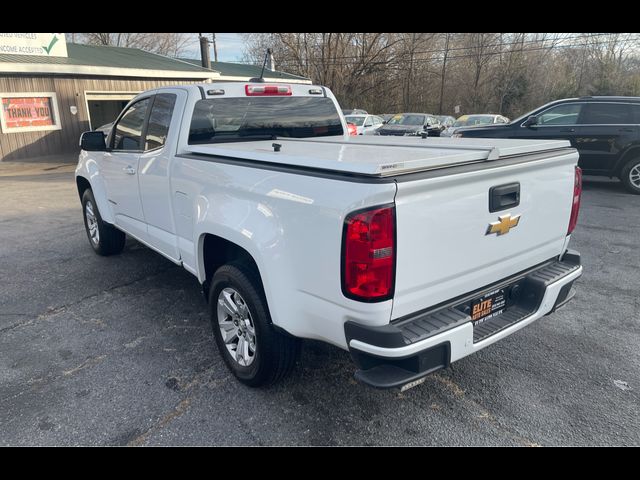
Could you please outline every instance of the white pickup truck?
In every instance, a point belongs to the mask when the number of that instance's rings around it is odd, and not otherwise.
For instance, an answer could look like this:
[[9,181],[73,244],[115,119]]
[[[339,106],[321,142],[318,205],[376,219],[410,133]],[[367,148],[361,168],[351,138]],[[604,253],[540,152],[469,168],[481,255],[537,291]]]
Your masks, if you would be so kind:
[[253,387],[280,380],[295,364],[301,338],[319,339],[349,351],[357,366],[356,379],[379,388],[408,388],[423,382],[426,375],[489,345],[554,311],[573,297],[572,283],[582,274],[579,253],[567,249],[580,206],[581,180],[577,151],[564,141],[348,136],[345,120],[332,93],[325,86],[268,84],[255,82],[202,84],[161,88],[141,93],[121,112],[106,140],[102,132],[83,133],[76,177],[89,243],[98,254],[109,255],[123,251],[126,233],[197,276],[207,296],[215,340],[226,363],[239,380]]

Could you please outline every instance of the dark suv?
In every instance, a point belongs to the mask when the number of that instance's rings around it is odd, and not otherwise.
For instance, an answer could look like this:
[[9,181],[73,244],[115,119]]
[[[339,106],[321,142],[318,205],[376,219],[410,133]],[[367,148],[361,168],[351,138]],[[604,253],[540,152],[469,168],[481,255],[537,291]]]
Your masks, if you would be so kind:
[[585,174],[618,177],[630,192],[640,195],[640,97],[593,96],[559,100],[547,104],[505,125],[494,125],[457,130],[453,137],[478,137],[535,139],[567,139],[580,152],[579,165]]

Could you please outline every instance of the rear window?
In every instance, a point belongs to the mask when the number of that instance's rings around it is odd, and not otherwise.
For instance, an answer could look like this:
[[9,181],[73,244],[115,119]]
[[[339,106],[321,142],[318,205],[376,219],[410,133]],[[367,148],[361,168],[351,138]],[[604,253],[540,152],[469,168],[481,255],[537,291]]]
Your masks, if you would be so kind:
[[634,124],[634,117],[632,107],[630,104],[622,103],[602,103],[594,102],[587,105],[585,114],[580,123],[585,124]]
[[346,116],[345,119],[347,123],[351,123],[357,126],[362,126],[364,123],[365,117],[359,116]]
[[300,138],[342,135],[343,131],[341,120],[332,100],[328,98],[306,97],[261,97],[241,98],[221,98],[200,100],[196,103],[190,126],[189,144],[215,143],[270,138],[274,136]]
[[466,115],[459,118],[454,124],[455,127],[469,126],[478,125],[488,124],[492,124],[494,117],[492,116]]

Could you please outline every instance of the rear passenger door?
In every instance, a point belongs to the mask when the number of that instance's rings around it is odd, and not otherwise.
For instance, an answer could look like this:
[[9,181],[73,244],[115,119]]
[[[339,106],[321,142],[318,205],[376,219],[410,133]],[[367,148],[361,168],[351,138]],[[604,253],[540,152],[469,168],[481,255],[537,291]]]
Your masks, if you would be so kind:
[[581,124],[578,128],[576,142],[580,156],[579,165],[588,173],[605,174],[612,171],[623,151],[638,138],[639,133],[638,126],[635,122],[633,106],[629,103],[601,102],[586,103],[581,119]]

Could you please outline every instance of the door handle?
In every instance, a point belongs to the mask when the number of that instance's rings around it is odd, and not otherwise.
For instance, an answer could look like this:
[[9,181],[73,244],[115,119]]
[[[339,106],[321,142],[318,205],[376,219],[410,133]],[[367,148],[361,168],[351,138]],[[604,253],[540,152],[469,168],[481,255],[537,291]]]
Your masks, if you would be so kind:
[[136,171],[135,170],[132,166],[128,165],[129,166],[123,167],[123,171],[127,174],[132,175],[134,175]]
[[562,133],[573,133],[575,132],[575,128],[566,128],[568,129],[563,129],[559,131]]
[[618,130],[621,132],[635,132],[635,129],[631,128],[622,128]]
[[520,202],[520,182],[514,182],[514,183],[491,187],[489,191],[489,210],[491,213],[518,206]]

